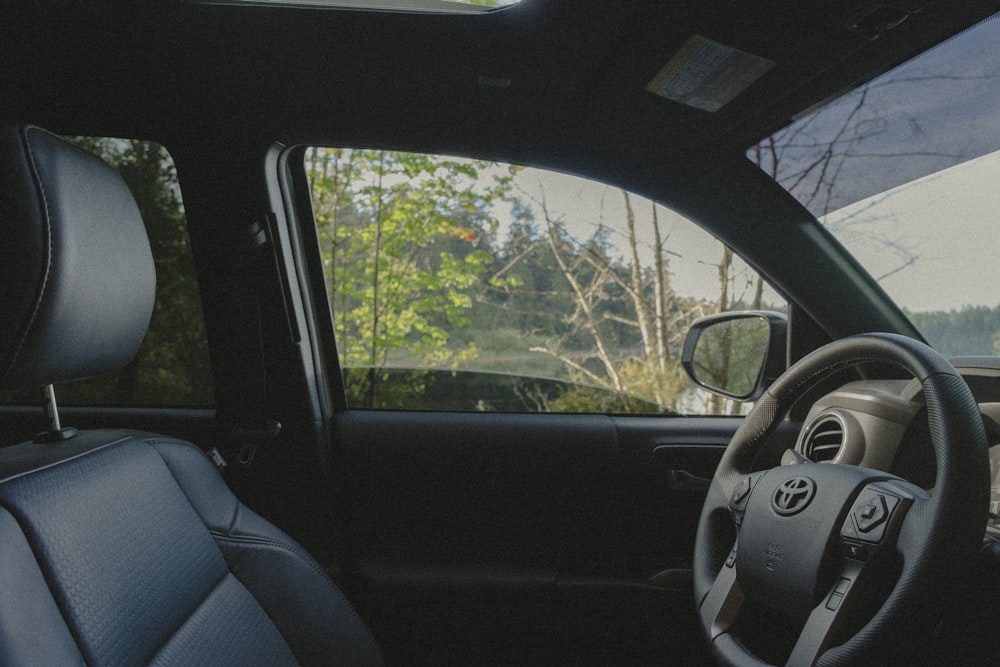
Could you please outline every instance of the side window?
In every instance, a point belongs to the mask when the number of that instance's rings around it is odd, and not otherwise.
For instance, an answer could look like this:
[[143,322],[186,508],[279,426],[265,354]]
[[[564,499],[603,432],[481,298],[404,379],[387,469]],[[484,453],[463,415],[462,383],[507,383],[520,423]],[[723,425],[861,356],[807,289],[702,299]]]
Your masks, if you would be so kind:
[[315,147],[306,152],[306,165],[348,401],[351,408],[479,411],[726,414],[739,410],[695,388],[679,366],[680,348],[689,323],[702,315],[733,309],[784,309],[784,304],[763,281],[724,246],[671,210],[623,190],[564,174],[491,162],[387,151]]
[[[147,228],[156,266],[157,294],[149,330],[133,362],[117,374],[62,384],[55,388],[60,405],[188,407],[209,407],[215,402],[203,319],[181,196],[174,164],[166,149],[154,142],[94,137],[69,137],[78,145],[100,156],[117,169],[129,186],[137,202]],[[22,404],[41,403],[36,391],[0,392],[0,404]]]

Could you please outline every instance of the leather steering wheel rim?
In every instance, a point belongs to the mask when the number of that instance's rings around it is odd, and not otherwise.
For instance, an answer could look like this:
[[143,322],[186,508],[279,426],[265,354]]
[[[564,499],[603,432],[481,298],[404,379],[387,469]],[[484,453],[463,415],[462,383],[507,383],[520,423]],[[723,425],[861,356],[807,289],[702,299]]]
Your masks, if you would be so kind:
[[[745,419],[725,451],[710,486],[697,531],[693,565],[695,603],[703,613],[713,587],[721,587],[724,573],[740,587],[739,560],[745,554],[733,551],[734,515],[729,506],[735,490],[752,472],[756,453],[794,403],[810,388],[834,373],[865,362],[892,363],[910,372],[922,385],[937,470],[933,493],[918,497],[904,514],[893,544],[901,563],[898,577],[888,596],[860,629],[834,646],[825,646],[804,662],[824,666],[851,664],[870,658],[890,638],[899,633],[909,610],[919,601],[943,594],[981,544],[989,501],[989,465],[986,437],[979,409],[967,385],[954,368],[936,352],[919,341],[892,334],[865,334],[835,341],[805,357],[789,369],[768,389]],[[721,631],[703,617],[701,621],[717,660],[730,665],[763,665],[728,629]],[[840,509],[839,522],[851,511],[849,504]],[[833,468],[853,468],[826,464],[821,464],[826,474]],[[734,574],[724,572],[735,561]]]

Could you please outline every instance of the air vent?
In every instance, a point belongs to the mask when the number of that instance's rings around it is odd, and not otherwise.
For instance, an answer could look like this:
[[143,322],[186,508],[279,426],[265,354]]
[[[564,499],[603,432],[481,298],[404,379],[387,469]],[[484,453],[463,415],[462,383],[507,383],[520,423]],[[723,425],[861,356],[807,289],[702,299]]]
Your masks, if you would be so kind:
[[804,436],[800,450],[803,455],[815,462],[828,462],[833,460],[840,452],[843,446],[845,438],[845,429],[843,421],[838,415],[831,413],[825,413],[816,418],[808,428]]

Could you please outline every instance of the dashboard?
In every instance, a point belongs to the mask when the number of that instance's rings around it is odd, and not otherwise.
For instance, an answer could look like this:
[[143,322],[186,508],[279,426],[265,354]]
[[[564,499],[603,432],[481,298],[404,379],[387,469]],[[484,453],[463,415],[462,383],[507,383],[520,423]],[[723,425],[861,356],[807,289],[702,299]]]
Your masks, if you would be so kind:
[[[862,466],[893,473],[927,489],[933,486],[936,468],[921,387],[917,380],[862,380],[848,383],[822,397],[813,404],[795,446],[796,452],[809,460]],[[969,385],[982,413],[988,440],[991,469],[991,498],[986,535],[1000,541],[1000,357],[962,357],[951,361]]]

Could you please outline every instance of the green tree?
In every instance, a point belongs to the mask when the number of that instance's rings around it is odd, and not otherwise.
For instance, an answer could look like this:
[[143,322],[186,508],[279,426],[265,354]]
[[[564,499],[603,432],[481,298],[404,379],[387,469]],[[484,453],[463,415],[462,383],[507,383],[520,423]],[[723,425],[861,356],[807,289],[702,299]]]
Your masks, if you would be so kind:
[[[352,405],[373,405],[390,396],[375,385],[390,381],[383,367],[465,368],[564,378],[558,389],[548,385],[545,392],[527,392],[547,409],[597,411],[609,410],[609,389],[623,398],[612,402],[616,411],[648,411],[655,404],[672,411],[691,386],[677,361],[678,351],[691,319],[714,310],[717,304],[681,297],[672,290],[664,210],[650,203],[650,215],[637,219],[633,196],[623,191],[608,190],[624,203],[621,225],[622,250],[614,246],[612,227],[600,223],[588,238],[577,239],[569,231],[578,227],[563,211],[551,211],[544,197],[533,199],[516,182],[521,169],[492,163],[395,152],[318,148],[306,154],[327,284],[332,302],[342,365],[370,371],[349,373]],[[511,206],[503,243],[497,237],[499,204]],[[652,236],[652,248],[640,247],[644,238]],[[727,302],[739,291],[733,288],[722,297]]]
[[391,363],[425,366],[453,366],[477,354],[471,337],[457,337],[455,333],[469,326],[474,289],[492,262],[490,246],[498,224],[491,207],[509,192],[512,173],[491,163],[398,152],[315,148],[306,156],[329,290],[333,303],[342,363],[346,366],[381,366]]
[[993,308],[982,306],[967,306],[958,310],[915,313],[907,313],[911,320],[932,345],[946,357],[950,357],[973,353],[983,355],[1000,353],[1000,306]]

